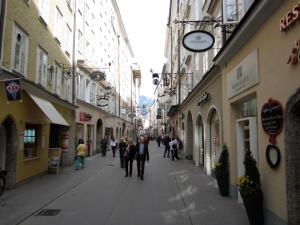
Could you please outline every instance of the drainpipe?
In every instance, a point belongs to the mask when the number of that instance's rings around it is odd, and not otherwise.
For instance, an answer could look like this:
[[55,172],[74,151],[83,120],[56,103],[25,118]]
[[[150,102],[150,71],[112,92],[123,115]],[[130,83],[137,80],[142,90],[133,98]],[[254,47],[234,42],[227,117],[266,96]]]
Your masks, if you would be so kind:
[[76,23],[77,5],[76,1],[74,1],[74,16],[73,21],[74,19],[73,26],[73,41],[72,58],[72,72],[73,70],[72,88],[73,92],[72,93],[72,103],[75,104],[76,104],[76,55],[75,57],[76,51]]

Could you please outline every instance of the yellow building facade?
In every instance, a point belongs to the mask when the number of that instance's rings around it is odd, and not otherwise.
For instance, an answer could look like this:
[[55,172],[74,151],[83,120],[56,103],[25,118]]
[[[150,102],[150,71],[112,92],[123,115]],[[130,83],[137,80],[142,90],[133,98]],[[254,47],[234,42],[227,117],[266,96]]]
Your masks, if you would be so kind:
[[71,140],[74,135],[73,126],[76,106],[70,103],[71,89],[71,77],[66,73],[70,67],[71,53],[68,47],[68,41],[72,43],[72,39],[66,39],[63,27],[72,27],[72,11],[65,1],[27,1],[12,0],[6,1],[4,25],[3,45],[1,63],[1,80],[20,78],[22,101],[6,102],[4,82],[0,82],[0,124],[1,141],[0,152],[0,161],[2,169],[8,170],[8,184],[12,186],[40,174],[47,172],[49,148],[63,149],[62,156],[66,164],[70,164],[72,155],[70,149],[74,148],[74,144]]

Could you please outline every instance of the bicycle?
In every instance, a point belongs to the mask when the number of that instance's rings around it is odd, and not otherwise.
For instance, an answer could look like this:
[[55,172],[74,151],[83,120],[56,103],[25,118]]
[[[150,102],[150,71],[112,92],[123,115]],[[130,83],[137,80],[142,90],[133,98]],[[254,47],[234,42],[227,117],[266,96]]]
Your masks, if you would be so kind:
[[1,167],[0,170],[0,198],[3,193],[6,185],[6,179],[7,171],[5,170],[1,170]]

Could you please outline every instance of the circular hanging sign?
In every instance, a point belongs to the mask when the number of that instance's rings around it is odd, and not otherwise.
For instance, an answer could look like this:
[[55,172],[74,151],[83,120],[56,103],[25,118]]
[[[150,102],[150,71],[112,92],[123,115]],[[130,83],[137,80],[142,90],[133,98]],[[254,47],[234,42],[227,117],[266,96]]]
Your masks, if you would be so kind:
[[265,103],[262,108],[261,113],[261,120],[262,126],[265,132],[270,136],[269,140],[271,144],[276,144],[276,136],[281,132],[283,125],[283,108],[280,102],[276,100],[270,99],[269,99],[268,103]]
[[195,30],[197,31],[192,31],[184,35],[182,43],[184,47],[185,48],[190,51],[195,52],[204,52],[212,48],[214,44],[215,40],[214,36],[210,33],[206,31],[200,30]]

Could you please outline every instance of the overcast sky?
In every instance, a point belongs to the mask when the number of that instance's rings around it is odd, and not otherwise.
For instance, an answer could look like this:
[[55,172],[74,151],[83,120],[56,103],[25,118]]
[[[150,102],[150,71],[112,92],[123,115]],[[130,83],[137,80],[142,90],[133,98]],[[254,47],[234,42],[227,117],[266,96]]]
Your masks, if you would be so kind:
[[136,61],[140,64],[142,72],[142,79],[141,94],[153,98],[155,86],[152,83],[152,75],[150,72],[151,67],[154,72],[161,73],[164,62],[165,62],[164,53],[165,38],[169,4],[169,0],[117,0],[125,28],[131,45],[133,49]]

